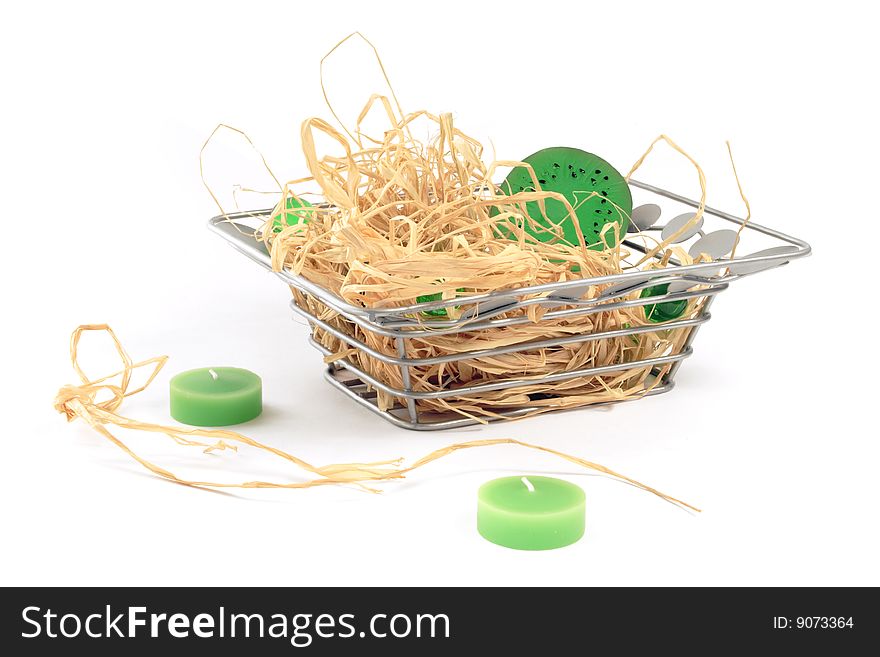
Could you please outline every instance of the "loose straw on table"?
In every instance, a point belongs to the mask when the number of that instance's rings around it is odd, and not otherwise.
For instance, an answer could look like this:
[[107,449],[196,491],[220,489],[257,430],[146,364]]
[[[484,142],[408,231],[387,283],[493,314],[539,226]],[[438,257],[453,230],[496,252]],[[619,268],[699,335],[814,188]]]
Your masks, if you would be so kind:
[[[366,484],[402,479],[412,471],[460,450],[501,445],[512,445],[553,455],[584,468],[595,471],[630,484],[685,509],[700,511],[693,506],[596,463],[549,448],[510,438],[478,440],[453,444],[434,451],[404,468],[401,458],[367,463],[345,463],[316,466],[283,450],[262,443],[237,432],[221,429],[189,429],[138,421],[115,413],[124,399],[144,390],[155,378],[168,359],[164,355],[133,363],[112,329],[107,324],[81,325],[73,332],[70,347],[71,361],[81,383],[63,386],[56,396],[54,407],[71,421],[79,417],[145,468],[157,476],[187,486],[218,489],[233,488],[251,489],[256,488],[296,489],[327,485],[355,485],[374,493],[382,492]],[[109,430],[109,426],[167,435],[180,445],[202,447],[205,453],[230,449],[237,452],[237,443],[258,449],[283,459],[316,476],[311,480],[296,482],[275,482],[254,480],[237,483],[194,480],[183,478],[140,456]],[[87,331],[103,332],[110,337],[122,363],[122,369],[114,374],[91,380],[81,368],[78,356],[80,337]],[[152,366],[145,384],[129,391],[133,371]],[[108,399],[97,401],[102,392],[111,394]],[[196,438],[214,438],[216,442],[204,442]],[[121,377],[118,385],[109,382],[116,377]]]

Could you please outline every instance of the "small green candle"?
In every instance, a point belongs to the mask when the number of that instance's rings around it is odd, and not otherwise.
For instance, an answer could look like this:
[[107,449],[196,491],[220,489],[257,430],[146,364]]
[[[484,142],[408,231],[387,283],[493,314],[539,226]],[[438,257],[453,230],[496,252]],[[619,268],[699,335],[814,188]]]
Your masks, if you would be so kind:
[[178,374],[170,380],[170,412],[173,418],[182,423],[198,426],[217,427],[239,424],[256,418],[262,412],[262,383],[260,377],[249,370],[230,367],[215,367],[189,370]]
[[479,533],[489,541],[510,548],[524,550],[549,550],[572,544],[583,536],[585,528],[585,494],[580,487],[560,479],[541,476],[514,476],[495,479],[484,484],[479,488],[477,521]]

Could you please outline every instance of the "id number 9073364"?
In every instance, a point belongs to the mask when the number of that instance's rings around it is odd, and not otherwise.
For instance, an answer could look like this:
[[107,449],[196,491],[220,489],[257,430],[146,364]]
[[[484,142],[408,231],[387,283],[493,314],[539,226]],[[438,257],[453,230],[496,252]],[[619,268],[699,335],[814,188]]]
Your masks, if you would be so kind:
[[773,618],[773,625],[774,629],[797,629],[806,630],[811,629],[840,630],[853,629],[854,625],[853,618],[844,616],[837,617],[833,616],[810,616],[789,618],[784,616],[777,616]]

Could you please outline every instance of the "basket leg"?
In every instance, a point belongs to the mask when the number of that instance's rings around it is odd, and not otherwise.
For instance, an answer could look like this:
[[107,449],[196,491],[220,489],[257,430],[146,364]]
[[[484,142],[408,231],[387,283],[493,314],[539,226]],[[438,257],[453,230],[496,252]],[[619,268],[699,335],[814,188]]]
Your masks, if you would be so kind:
[[[410,373],[409,366],[401,365],[400,367],[404,389],[407,392],[412,392],[411,378]],[[412,422],[418,424],[418,413],[414,399],[407,397],[406,402],[408,413]],[[400,358],[406,358],[406,354],[405,339],[401,337],[396,337],[395,341]]]

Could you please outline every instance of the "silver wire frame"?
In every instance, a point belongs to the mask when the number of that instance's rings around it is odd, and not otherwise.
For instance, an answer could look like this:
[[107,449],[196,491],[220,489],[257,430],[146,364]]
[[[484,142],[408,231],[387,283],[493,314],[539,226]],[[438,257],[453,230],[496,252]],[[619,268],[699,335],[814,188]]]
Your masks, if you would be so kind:
[[[363,351],[371,357],[400,368],[403,387],[393,387],[362,370],[347,358],[334,358],[324,374],[328,382],[361,405],[400,427],[417,430],[438,430],[477,424],[478,420],[456,414],[444,414],[418,409],[417,400],[459,397],[539,383],[550,383],[650,367],[655,378],[664,366],[665,372],[648,394],[658,394],[671,390],[680,364],[693,353],[692,343],[699,328],[711,318],[709,308],[715,296],[736,280],[810,254],[811,248],[807,242],[749,221],[744,230],[766,235],[781,245],[767,253],[684,266],[670,259],[675,266],[653,271],[634,270],[620,274],[531,286],[386,309],[358,307],[299,275],[284,271],[275,272],[285,283],[342,316],[361,329],[394,339],[397,355],[380,352],[325,321],[302,304],[291,301],[292,311],[306,319],[313,331],[318,328],[352,348]],[[589,367],[530,378],[522,377],[428,391],[413,390],[411,368],[587,342],[673,329],[689,329],[688,337],[678,353],[599,367]],[[534,305],[544,306],[546,319],[588,315],[618,308],[642,306],[684,299],[698,299],[697,312],[681,319],[651,325],[588,333],[426,358],[408,358],[407,341],[414,338],[498,328],[532,322],[523,311]],[[271,271],[271,261],[263,243],[255,238],[255,230],[264,223],[271,210],[220,215],[211,219],[208,226],[240,252]],[[642,182],[630,180],[631,185],[658,197],[672,200],[696,208],[700,203]],[[627,300],[634,291],[669,283],[668,294]],[[453,306],[462,310],[459,319],[441,319],[423,312]],[[706,206],[704,215],[742,226],[742,219]],[[511,419],[542,410],[538,406],[498,412],[499,419]],[[377,401],[377,389],[402,401],[389,410],[381,410]],[[599,295],[582,298],[589,288],[597,285],[606,286]],[[310,343],[326,357],[332,353],[311,336]],[[645,246],[626,239],[624,245],[644,253]]]

